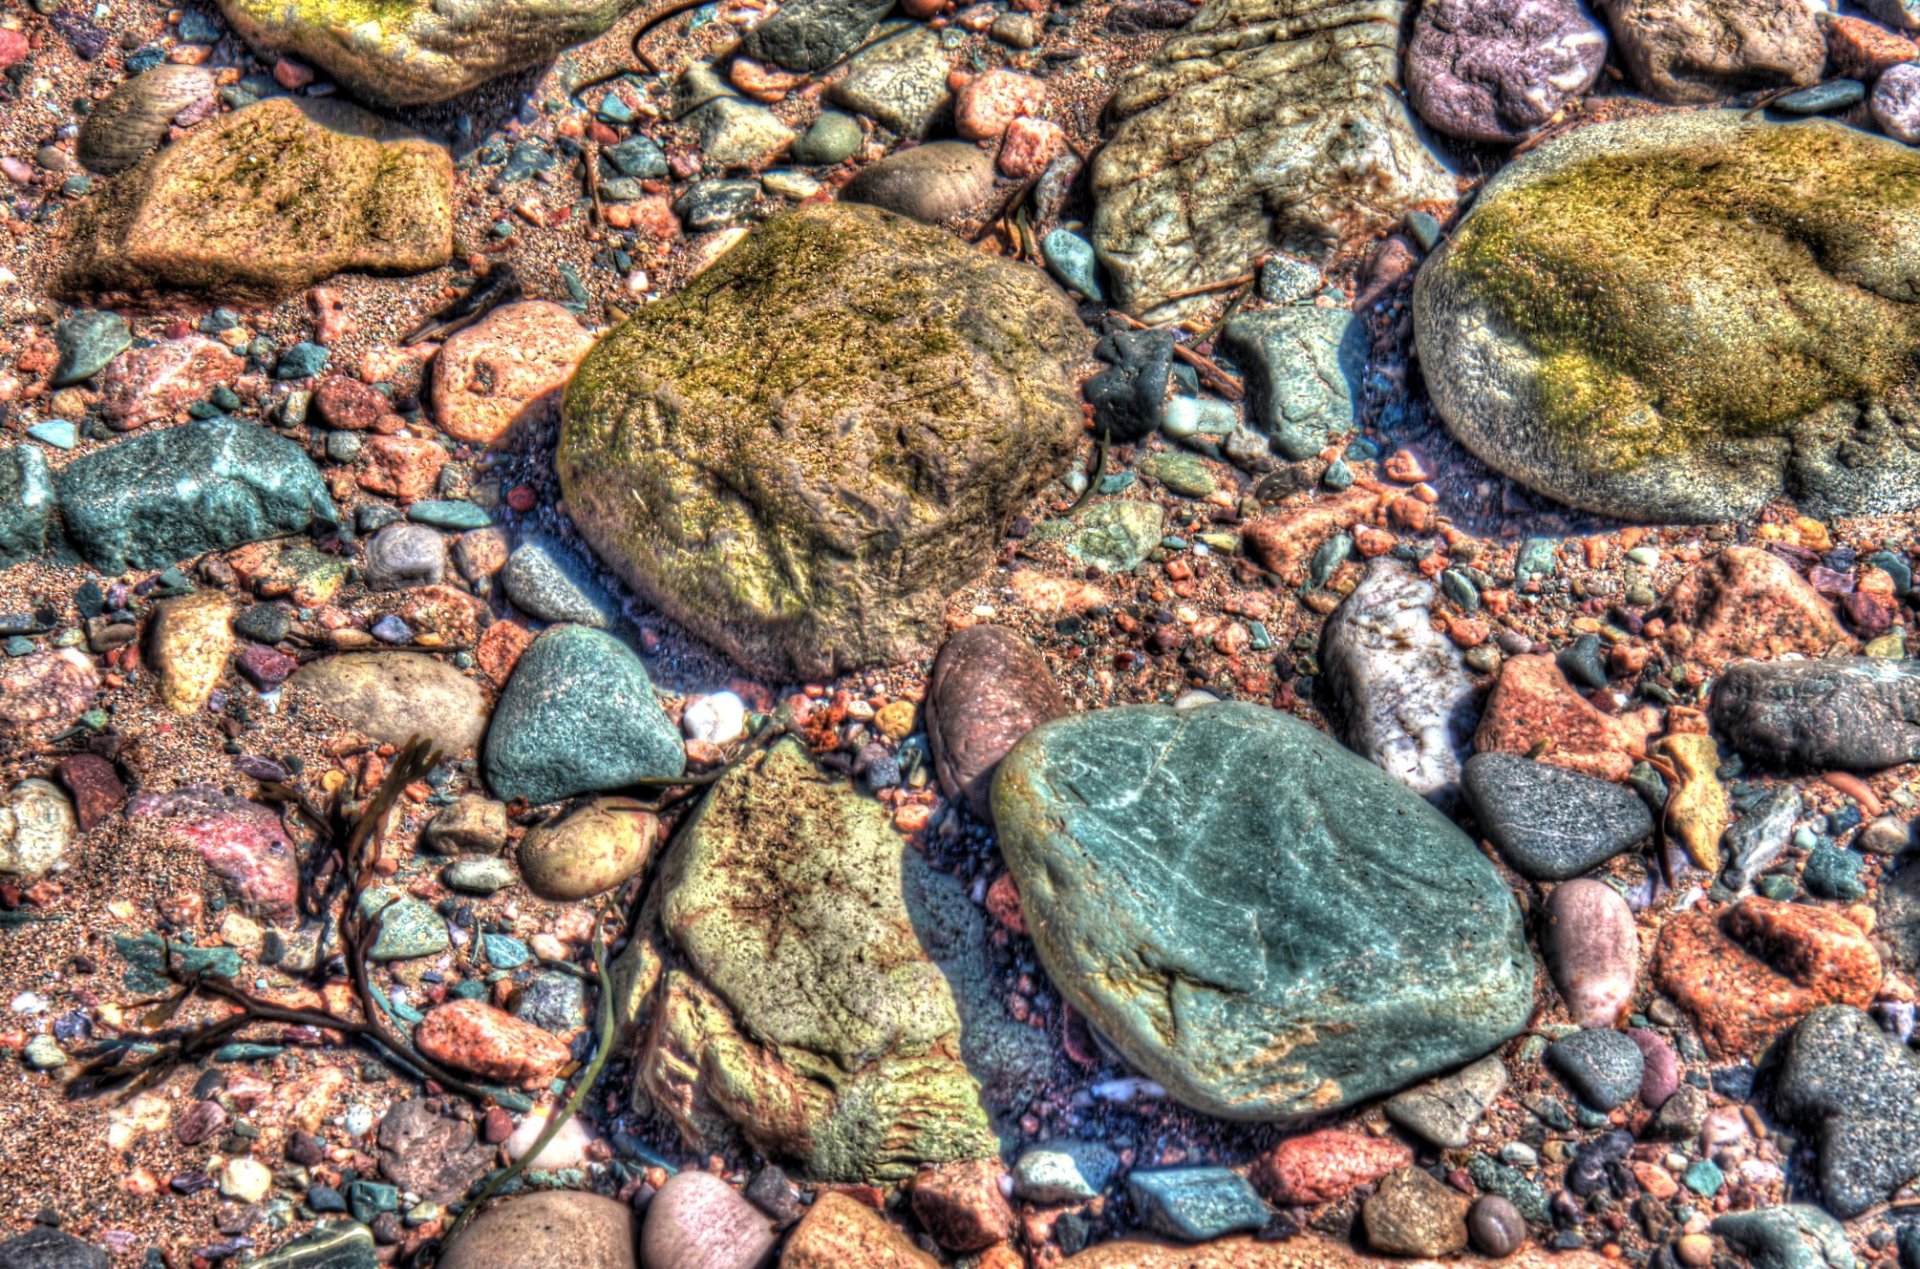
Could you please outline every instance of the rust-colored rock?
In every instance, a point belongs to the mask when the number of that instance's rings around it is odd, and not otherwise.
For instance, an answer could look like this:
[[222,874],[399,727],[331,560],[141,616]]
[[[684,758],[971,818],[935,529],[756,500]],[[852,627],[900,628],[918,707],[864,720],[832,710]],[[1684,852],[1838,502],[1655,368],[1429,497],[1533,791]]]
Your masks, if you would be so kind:
[[1883,977],[1880,958],[1860,929],[1838,913],[1820,907],[1782,903],[1754,897],[1719,913],[1692,911],[1672,916],[1660,933],[1653,970],[1657,986],[1695,1017],[1706,1050],[1719,1061],[1749,1060],[1786,1029],[1819,1006],[1840,1003],[1863,1007],[1872,1001]]
[[1475,752],[1532,753],[1537,746],[1546,746],[1536,755],[1541,762],[1611,781],[1624,781],[1660,723],[1657,712],[1649,708],[1609,717],[1579,695],[1549,654],[1527,654],[1508,660],[1486,703],[1474,741]]
[[214,387],[229,383],[244,370],[245,361],[211,339],[197,334],[126,352],[114,360],[100,376],[102,418],[115,431],[131,431],[149,423],[169,421],[182,416],[190,405],[205,400]]
[[945,642],[932,668],[927,695],[929,745],[943,790],[952,798],[964,797],[976,818],[990,820],[990,782],[1001,758],[1028,731],[1067,712],[1044,658],[1022,637],[1003,626],[979,625],[957,632]]
[[488,1079],[529,1089],[543,1088],[571,1057],[566,1043],[539,1027],[476,1000],[459,1000],[440,1005],[427,1014],[415,1031],[415,1041],[423,1054],[452,1068]]
[[1836,644],[1852,652],[1859,645],[1840,623],[1831,605],[1783,559],[1763,549],[1734,546],[1688,574],[1668,598],[1667,605],[1678,628],[1668,636],[1668,645],[1691,660],[1713,669],[1736,657],[1773,658],[1793,653],[1819,657]]
[[1369,518],[1380,505],[1380,496],[1363,488],[1354,488],[1333,497],[1317,500],[1304,508],[1278,510],[1247,525],[1242,534],[1245,549],[1255,561],[1290,585],[1300,585],[1305,579],[1305,568],[1313,553],[1329,538]]
[[1255,1161],[1250,1177],[1265,1197],[1277,1205],[1310,1205],[1335,1201],[1358,1186],[1376,1181],[1390,1172],[1413,1164],[1413,1151],[1400,1141],[1326,1129],[1287,1139]]
[[780,1261],[780,1269],[928,1269],[937,1269],[938,1261],[921,1250],[877,1212],[845,1194],[831,1191],[821,1194],[792,1234]]
[[314,391],[314,406],[330,428],[349,431],[370,431],[386,434],[396,433],[404,427],[389,398],[371,385],[343,374],[331,374],[322,379]]
[[520,417],[547,405],[557,405],[558,394],[594,341],[565,308],[549,301],[530,301],[497,307],[481,321],[449,338],[436,358],[432,375],[432,400],[435,418],[442,430],[461,441],[490,446],[505,437]]
[[57,768],[60,779],[72,797],[77,821],[82,832],[89,831],[119,809],[126,801],[127,793],[112,763],[93,753],[77,753],[61,759]]
[[1866,20],[1832,14],[1824,23],[1831,70],[1834,75],[1870,83],[1891,66],[1920,58],[1920,48],[1913,41]]
[[447,459],[446,451],[430,439],[400,434],[374,437],[366,446],[356,480],[361,487],[371,492],[392,496],[407,502],[417,501],[432,496],[440,471]]
[[1014,1215],[1000,1188],[1005,1169],[998,1159],[956,1161],[916,1174],[911,1186],[910,1201],[914,1215],[941,1246],[955,1252],[977,1252],[1014,1236]]

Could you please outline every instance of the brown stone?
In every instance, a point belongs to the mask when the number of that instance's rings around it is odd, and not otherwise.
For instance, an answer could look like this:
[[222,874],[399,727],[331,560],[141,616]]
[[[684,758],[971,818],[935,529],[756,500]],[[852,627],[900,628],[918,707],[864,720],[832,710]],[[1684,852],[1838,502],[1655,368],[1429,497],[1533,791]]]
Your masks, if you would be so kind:
[[1466,1250],[1468,1238],[1465,1217],[1470,1201],[1422,1168],[1409,1166],[1389,1174],[1363,1206],[1362,1219],[1370,1247],[1390,1254],[1409,1257],[1444,1257]]
[[587,1192],[558,1190],[528,1192],[483,1212],[445,1252],[439,1262],[440,1269],[638,1269],[636,1220],[628,1204]]
[[417,1027],[414,1039],[423,1054],[456,1069],[488,1079],[532,1089],[543,1088],[571,1057],[566,1043],[537,1026],[476,1000],[459,1000],[436,1006]]
[[977,625],[955,633],[945,642],[931,670],[927,697],[929,746],[943,790],[952,798],[965,798],[976,817],[991,820],[990,782],[1001,758],[1018,740],[1035,727],[1068,712],[1044,659],[1025,639],[1002,625]]
[[1826,19],[1825,28],[1832,73],[1837,76],[1855,79],[1870,83],[1891,66],[1920,58],[1920,48],[1913,41],[1866,20],[1834,14]]
[[1549,654],[1527,654],[1508,659],[1489,697],[1473,741],[1476,752],[1530,753],[1544,745],[1536,756],[1542,762],[1615,782],[1625,780],[1659,725],[1658,713],[1649,708],[1615,716],[1604,714],[1578,693]]
[[[1197,1246],[1179,1245],[1152,1240],[1132,1238],[1099,1244],[1059,1263],[1058,1269],[1432,1269],[1432,1264],[1363,1254],[1342,1243],[1309,1234],[1278,1242],[1261,1242],[1245,1237],[1232,1237]],[[1613,1262],[1588,1251],[1556,1251],[1529,1246],[1499,1263],[1503,1269],[1611,1269]]]
[[909,1193],[914,1216],[942,1247],[955,1252],[977,1252],[1014,1236],[1014,1215],[1000,1188],[1005,1169],[998,1159],[955,1161],[916,1174]]
[[1413,1163],[1412,1150],[1400,1141],[1329,1129],[1325,1129],[1286,1139],[1255,1161],[1250,1175],[1254,1183],[1269,1200],[1278,1205],[1303,1206],[1335,1201],[1356,1188]]
[[1719,913],[1691,911],[1671,917],[1661,931],[1653,968],[1655,983],[1695,1018],[1705,1047],[1719,1061],[1749,1060],[1798,1020],[1820,1006],[1839,1003],[1864,1007],[1872,1001],[1882,980],[1881,959],[1860,929],[1838,913],[1816,906],[1781,903],[1754,897]]
[[822,1194],[792,1233],[780,1261],[780,1269],[930,1269],[937,1269],[938,1261],[915,1246],[905,1235],[888,1223],[879,1213],[845,1194],[830,1191]]
[[565,308],[546,300],[501,305],[474,325],[453,335],[440,350],[432,371],[432,404],[436,421],[451,436],[475,445],[492,445],[506,437],[520,419],[557,405],[560,391],[594,341]]
[[337,430],[394,433],[404,426],[387,396],[371,385],[346,375],[332,373],[321,380],[314,392],[314,406],[328,426]]
[[243,371],[246,362],[212,339],[195,335],[129,351],[116,358],[99,377],[101,414],[109,427],[117,431],[130,431],[149,423],[173,420],[193,404],[204,400],[215,386],[229,383]]
[[1599,7],[1613,32],[1616,51],[1637,88],[1658,100],[1677,103],[1712,103],[1744,91],[1806,85],[1819,81],[1826,59],[1826,45],[1811,7],[1796,0],[1600,0]]
[[1857,641],[1843,628],[1829,603],[1782,558],[1759,548],[1731,547],[1706,564],[1690,571],[1666,600],[1673,621],[1681,627],[1666,640],[1674,650],[1712,670],[1739,656],[1769,659],[1793,653],[1817,657],[1836,645],[1850,652],[1858,649]]
[[94,753],[79,753],[63,758],[57,768],[60,779],[72,796],[77,821],[82,832],[89,831],[117,811],[126,801],[126,791],[112,763]]
[[407,502],[418,501],[432,496],[440,471],[447,459],[446,451],[432,440],[401,434],[375,437],[366,445],[356,479],[361,487],[371,492],[395,497]]
[[231,626],[233,606],[223,591],[204,590],[163,601],[158,604],[149,629],[148,650],[161,702],[174,713],[187,714],[200,710],[224,675],[235,641]]

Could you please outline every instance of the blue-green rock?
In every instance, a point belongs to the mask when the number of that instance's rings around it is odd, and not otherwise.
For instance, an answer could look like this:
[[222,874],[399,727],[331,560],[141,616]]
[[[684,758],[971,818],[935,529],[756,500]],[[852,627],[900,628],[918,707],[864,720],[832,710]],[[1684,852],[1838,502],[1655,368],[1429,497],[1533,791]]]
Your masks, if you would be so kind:
[[523,798],[536,805],[583,793],[621,788],[639,779],[674,777],[684,772],[685,751],[677,731],[659,705],[645,667],[633,652],[612,635],[580,625],[561,625],[543,632],[525,652],[497,705],[485,746],[485,771],[490,790],[503,799]]
[[1249,402],[1249,419],[1271,436],[1275,450],[1291,461],[1310,458],[1326,445],[1330,434],[1354,430],[1368,346],[1364,325],[1347,309],[1296,306],[1234,317],[1224,328],[1220,345],[1245,373]]
[[1048,233],[1041,244],[1047,267],[1063,285],[1096,302],[1105,302],[1105,292],[1100,282],[1098,261],[1091,243],[1085,238],[1063,228],[1056,228]]
[[1041,537],[1064,537],[1064,550],[1079,562],[1095,565],[1108,573],[1123,573],[1137,568],[1163,537],[1164,512],[1158,503],[1134,500],[1115,500],[1093,504],[1073,519],[1049,520],[1040,530]]
[[1578,1031],[1550,1045],[1545,1055],[1547,1063],[1585,1103],[1601,1110],[1610,1110],[1625,1103],[1638,1091],[1644,1071],[1644,1059],[1638,1046],[1622,1032],[1599,1028]]
[[106,367],[113,358],[131,345],[131,333],[127,320],[115,312],[97,310],[80,310],[61,322],[56,330],[55,339],[60,355],[52,382],[57,387],[78,383],[90,378]]
[[376,888],[364,893],[360,901],[361,913],[370,916],[377,911],[382,914],[380,932],[370,952],[371,959],[380,962],[413,959],[437,954],[448,949],[450,941],[445,922],[433,908],[420,900],[409,898],[390,889]]
[[22,444],[0,452],[0,568],[6,568],[40,554],[49,544],[56,501],[52,481],[44,455],[35,447]]
[[113,577],[132,569],[158,569],[210,551],[303,531],[316,522],[337,523],[337,513],[317,468],[296,443],[251,423],[225,417],[149,432],[74,460],[54,477],[69,537],[80,552],[100,573]]
[[356,1222],[339,1221],[324,1223],[266,1256],[248,1263],[247,1269],[378,1269],[375,1246],[370,1229]]
[[1261,1229],[1273,1215],[1246,1178],[1225,1168],[1208,1166],[1133,1172],[1127,1183],[1136,1221],[1153,1231],[1188,1242],[1209,1241],[1233,1233]]
[[426,500],[410,505],[406,514],[409,520],[438,528],[464,530],[485,527],[493,522],[488,511],[474,503],[460,500]]
[[1279,1120],[1325,1112],[1391,1092],[1479,1057],[1523,1030],[1531,1007],[1534,968],[1513,897],[1471,841],[1427,802],[1316,729],[1274,710],[1238,702],[1183,709],[1136,705],[1058,719],[1029,733],[1005,757],[993,785],[994,818],[1030,931],[1055,986],[1140,1070],[1196,1110],[1236,1120]]
[[1755,1269],[1853,1269],[1856,1263],[1843,1226],[1826,1213],[1811,1205],[1792,1205],[1726,1214],[1713,1221],[1710,1231],[1725,1240],[1734,1251],[1747,1257]]

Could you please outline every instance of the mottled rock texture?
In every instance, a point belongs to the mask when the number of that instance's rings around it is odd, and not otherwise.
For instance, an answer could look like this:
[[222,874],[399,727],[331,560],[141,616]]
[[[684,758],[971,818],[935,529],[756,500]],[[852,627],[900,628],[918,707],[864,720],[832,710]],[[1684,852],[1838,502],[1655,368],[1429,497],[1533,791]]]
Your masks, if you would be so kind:
[[1826,43],[1813,7],[1798,0],[1596,0],[1611,28],[1620,56],[1637,88],[1658,100],[1690,104],[1717,102],[1742,91],[1810,84],[1820,79],[1826,58]]
[[1739,753],[1777,769],[1838,769],[1873,771],[1920,759],[1920,661],[1852,657],[1813,661],[1736,661],[1723,672],[1713,690],[1711,716],[1714,726]]
[[1406,73],[1409,96],[1420,117],[1437,131],[1472,141],[1497,144],[1519,140],[1592,88],[1606,57],[1607,39],[1577,0],[1428,0],[1420,9],[1408,51]]

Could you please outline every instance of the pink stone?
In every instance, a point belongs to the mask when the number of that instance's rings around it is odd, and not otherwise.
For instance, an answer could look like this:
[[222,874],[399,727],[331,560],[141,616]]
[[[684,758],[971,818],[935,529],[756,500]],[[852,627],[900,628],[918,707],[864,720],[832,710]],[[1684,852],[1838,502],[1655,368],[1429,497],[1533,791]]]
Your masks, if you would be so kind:
[[207,865],[233,889],[248,912],[279,924],[296,919],[300,880],[298,857],[274,809],[224,792],[212,785],[199,783],[165,794],[142,794],[128,806],[129,817],[150,816],[166,820],[175,835],[198,850]]
[[1324,1129],[1284,1140],[1254,1163],[1252,1179],[1270,1201],[1278,1204],[1303,1206],[1335,1201],[1357,1188],[1413,1163],[1413,1150],[1399,1141],[1330,1129]]
[[545,300],[502,305],[477,324],[452,336],[441,350],[433,368],[432,395],[437,423],[452,437],[478,445],[491,445],[501,440],[523,418],[557,401],[557,396],[594,340],[565,308]]
[[242,372],[246,363],[216,341],[197,334],[120,354],[101,375],[102,412],[108,426],[118,431],[131,431],[149,423],[169,421],[191,405],[204,400],[215,387],[230,382]]
[[1047,98],[1045,85],[1033,77],[1002,69],[994,69],[974,78],[959,89],[955,106],[956,129],[963,138],[976,141],[998,138],[1018,116],[1042,114]]
[[0,71],[9,68],[19,63],[27,56],[30,47],[27,37],[21,32],[9,29],[0,29]]
[[435,1007],[416,1028],[415,1041],[423,1054],[450,1067],[488,1079],[532,1089],[544,1087],[571,1057],[566,1044],[541,1028],[480,1001],[458,1000]]
[[1041,174],[1066,145],[1065,133],[1058,125],[1043,119],[1021,117],[1013,120],[1004,133],[997,162],[1000,171],[1009,178],[1020,180],[1030,179]]
[[1547,899],[1542,945],[1551,974],[1577,1025],[1588,1028],[1611,1027],[1631,1003],[1637,976],[1638,938],[1633,916],[1624,898],[1612,887],[1598,880],[1578,879],[1560,884]]
[[258,644],[249,644],[237,658],[237,666],[241,673],[262,690],[270,690],[280,685],[298,669],[298,663],[292,658],[274,648]]
[[1677,1091],[1680,1081],[1680,1067],[1678,1057],[1670,1044],[1658,1033],[1634,1027],[1627,1032],[1628,1036],[1641,1051],[1645,1063],[1640,1092],[1641,1101],[1647,1108],[1657,1110]]

